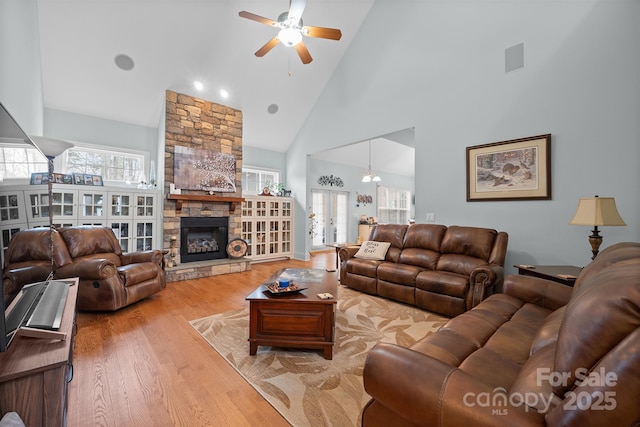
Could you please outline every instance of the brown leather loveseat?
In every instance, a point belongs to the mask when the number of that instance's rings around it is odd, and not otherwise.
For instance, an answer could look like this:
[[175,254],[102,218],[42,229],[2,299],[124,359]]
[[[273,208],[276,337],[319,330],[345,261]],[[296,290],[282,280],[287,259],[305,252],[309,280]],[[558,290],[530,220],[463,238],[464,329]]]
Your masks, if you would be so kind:
[[363,410],[362,425],[366,427],[381,426],[552,426],[565,427],[638,426],[640,422],[640,243],[619,243],[606,248],[579,275],[573,288],[535,277],[510,275],[505,278],[503,292],[489,297],[473,309],[452,319],[439,330],[407,348],[389,344],[377,344],[368,355],[363,374],[365,390],[372,398]]
[[[163,289],[166,285],[162,259],[162,252],[158,250],[149,250],[123,254],[119,242],[111,228],[94,226],[61,227],[50,233],[49,228],[38,228],[21,231],[12,238],[6,253],[3,281],[5,292],[5,302],[10,301],[25,284],[45,279],[48,272],[53,268],[56,278],[79,277],[77,309],[83,311],[114,311],[145,298]],[[52,246],[54,262],[52,267],[50,255]]]
[[341,261],[340,278],[341,284],[370,294],[381,296],[449,316],[454,316],[469,310],[502,285],[504,274],[504,263],[508,241],[507,233],[485,228],[424,224],[402,225],[387,224],[374,226],[368,240],[379,242],[391,242],[384,260],[361,259],[355,257],[359,248],[350,246],[340,249],[339,254]]

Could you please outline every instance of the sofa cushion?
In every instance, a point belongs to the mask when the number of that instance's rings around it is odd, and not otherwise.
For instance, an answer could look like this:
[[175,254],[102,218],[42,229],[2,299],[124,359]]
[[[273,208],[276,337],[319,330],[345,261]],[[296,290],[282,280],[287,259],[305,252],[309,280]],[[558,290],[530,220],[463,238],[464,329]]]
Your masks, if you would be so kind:
[[125,287],[139,284],[145,281],[155,279],[159,273],[159,269],[158,265],[150,262],[147,263],[131,264],[124,266],[118,267],[118,273]]
[[387,262],[380,264],[377,270],[377,275],[378,279],[401,285],[416,287],[416,277],[422,270],[418,267],[410,265]]
[[392,243],[387,253],[386,260],[396,262],[398,261],[403,245],[404,237],[408,227],[408,225],[394,224],[380,224],[375,226],[371,232],[370,237],[371,241],[387,242]]
[[[528,406],[541,413],[547,413],[558,405],[561,401],[559,397],[553,394],[550,381],[542,381],[543,375],[554,372],[553,364],[556,349],[554,342],[544,347],[525,362],[514,382],[509,390],[509,394],[514,401],[521,404],[529,404]],[[529,398],[523,401],[522,397],[531,396],[531,392],[542,398],[536,399]]]
[[440,252],[450,254],[459,254],[482,259],[486,261],[489,259],[497,233],[497,230],[473,227],[449,226],[447,229],[442,240]]
[[413,224],[408,227],[404,237],[403,248],[419,248],[437,252],[439,251],[442,239],[447,229],[447,227],[443,225],[431,224]]
[[377,270],[378,266],[382,263],[382,261],[372,260],[358,259],[352,258],[346,266],[346,273],[351,274],[358,276],[363,276],[372,278],[376,278]]
[[538,329],[531,344],[530,355],[533,355],[542,348],[557,341],[558,334],[566,306],[564,306],[556,310],[549,315]]
[[380,260],[384,260],[391,243],[387,242],[366,241],[362,243],[360,248],[354,257],[364,259]]
[[431,292],[464,298],[468,290],[469,284],[469,276],[443,271],[436,271],[424,270],[419,273],[415,279],[415,284],[417,288]]
[[[75,226],[77,227],[60,228],[59,230],[66,244],[68,251],[73,259],[92,254],[111,253],[119,256],[123,253],[120,245],[112,230],[106,227],[84,226]],[[116,265],[120,265],[119,261]]]
[[447,271],[464,275],[470,276],[474,269],[481,266],[486,266],[487,262],[481,259],[467,255],[455,254],[442,254],[438,260],[436,270]]

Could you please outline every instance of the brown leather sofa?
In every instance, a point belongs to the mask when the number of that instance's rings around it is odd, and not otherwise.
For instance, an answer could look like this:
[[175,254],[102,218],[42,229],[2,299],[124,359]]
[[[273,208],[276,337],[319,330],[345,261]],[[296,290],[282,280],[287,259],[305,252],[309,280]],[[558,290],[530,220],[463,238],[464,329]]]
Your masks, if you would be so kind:
[[5,260],[6,268],[3,274],[3,283],[5,291],[5,301],[13,299],[22,286],[33,281],[44,280],[51,269],[50,253],[51,247],[51,239],[54,239],[53,249],[55,278],[79,277],[77,309],[83,311],[114,311],[145,298],[163,289],[166,285],[161,250],[149,250],[123,254],[118,240],[111,229],[107,227],[85,226],[59,228],[50,233],[48,229],[39,228],[22,231],[16,234],[10,242]]
[[358,247],[348,246],[338,251],[341,260],[340,277],[341,284],[370,294],[381,296],[449,316],[454,316],[469,310],[502,285],[504,274],[504,263],[508,241],[507,233],[485,228],[424,224],[402,225],[385,224],[374,226],[368,240],[391,243],[383,261],[355,258]]
[[503,292],[489,297],[473,309],[452,319],[437,332],[419,341],[409,348],[388,344],[377,344],[368,355],[363,374],[365,390],[372,398],[363,410],[362,425],[366,427],[381,426],[560,426],[564,427],[639,426],[640,417],[640,243],[619,243],[606,248],[579,275],[573,288],[535,277],[510,275],[505,278]]

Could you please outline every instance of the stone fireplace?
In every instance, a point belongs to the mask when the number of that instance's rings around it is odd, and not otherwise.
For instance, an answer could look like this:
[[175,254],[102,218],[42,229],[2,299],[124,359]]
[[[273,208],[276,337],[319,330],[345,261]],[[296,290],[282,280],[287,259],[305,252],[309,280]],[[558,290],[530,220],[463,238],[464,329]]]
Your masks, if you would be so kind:
[[[190,96],[166,90],[166,102],[164,192],[167,196],[164,201],[163,240],[163,247],[167,252],[174,251],[176,266],[167,268],[166,277],[167,282],[185,280],[235,272],[250,270],[250,260],[228,258],[226,248],[228,241],[241,236],[242,140],[242,111]],[[170,187],[174,182],[174,155],[176,146],[212,151],[234,155],[236,160],[236,192],[212,192],[182,189],[180,194],[170,193]],[[185,227],[191,229],[201,228],[190,237],[182,236],[181,229],[185,221],[190,224]],[[211,225],[200,226],[213,220],[217,225],[218,231],[211,231]]]

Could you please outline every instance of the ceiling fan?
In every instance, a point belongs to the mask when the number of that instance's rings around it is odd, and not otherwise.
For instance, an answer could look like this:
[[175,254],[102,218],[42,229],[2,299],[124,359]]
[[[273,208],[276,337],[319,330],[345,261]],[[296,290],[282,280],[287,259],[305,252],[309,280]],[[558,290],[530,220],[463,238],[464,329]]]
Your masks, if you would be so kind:
[[312,58],[306,46],[302,40],[303,36],[336,40],[340,40],[342,34],[339,29],[310,26],[303,26],[302,14],[306,5],[306,0],[291,0],[289,10],[280,14],[276,21],[245,11],[239,12],[239,16],[248,19],[267,25],[272,26],[279,29],[279,33],[254,53],[257,57],[262,57],[278,44],[279,42],[287,46],[294,46],[303,64],[307,64],[311,62]]

